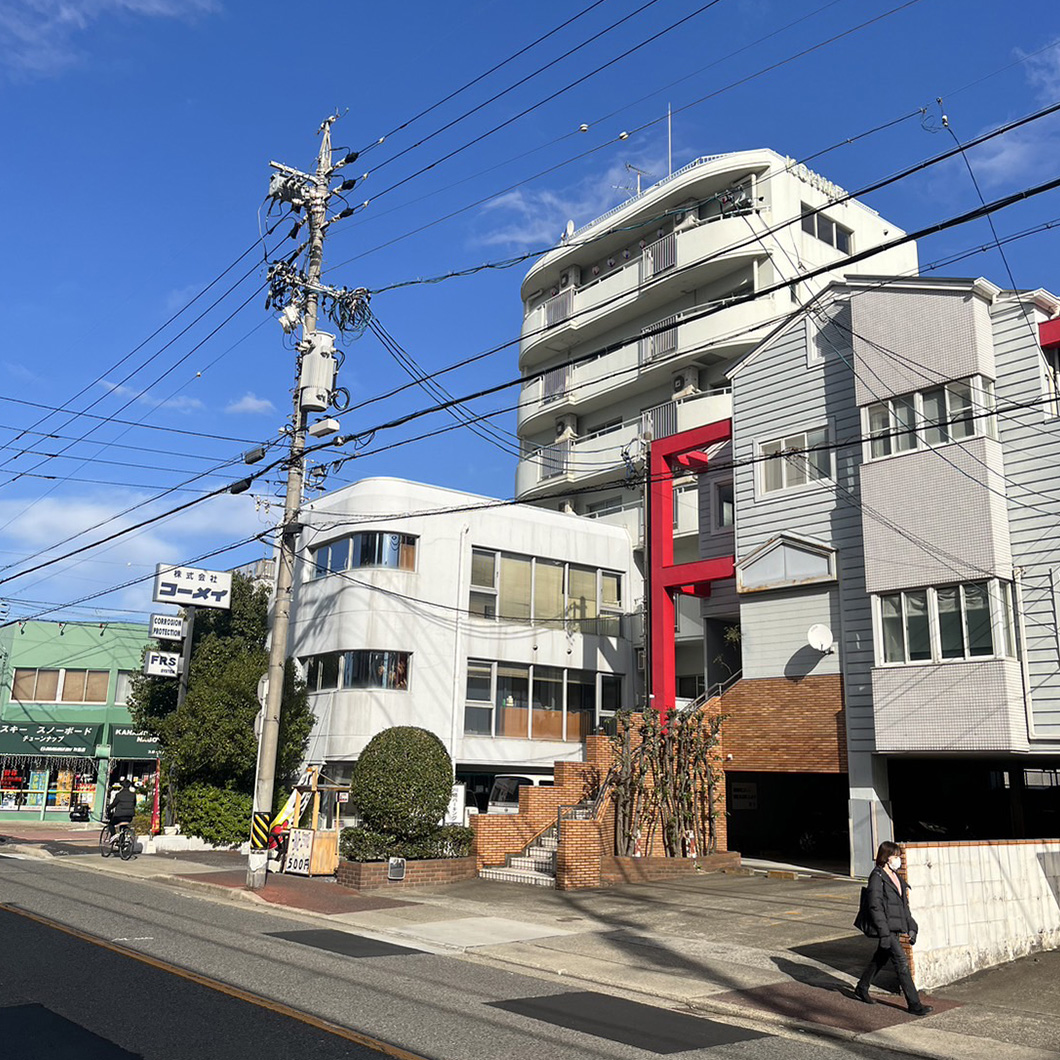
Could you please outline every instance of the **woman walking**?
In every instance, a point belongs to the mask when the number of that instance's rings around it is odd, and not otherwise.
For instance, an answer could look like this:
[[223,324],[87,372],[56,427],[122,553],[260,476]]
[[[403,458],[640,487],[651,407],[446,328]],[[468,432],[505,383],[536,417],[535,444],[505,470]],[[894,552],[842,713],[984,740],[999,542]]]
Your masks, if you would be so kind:
[[890,960],[895,971],[910,1013],[916,1016],[925,1016],[934,1010],[922,1004],[911,974],[908,962],[900,941],[900,934],[908,935],[910,946],[916,943],[918,926],[909,909],[907,884],[897,874],[901,866],[901,848],[897,843],[886,841],[880,844],[876,858],[876,864],[869,877],[867,885],[869,911],[879,937],[877,949],[861,977],[854,992],[855,997],[867,1004],[875,1003],[869,994],[869,989],[875,977]]

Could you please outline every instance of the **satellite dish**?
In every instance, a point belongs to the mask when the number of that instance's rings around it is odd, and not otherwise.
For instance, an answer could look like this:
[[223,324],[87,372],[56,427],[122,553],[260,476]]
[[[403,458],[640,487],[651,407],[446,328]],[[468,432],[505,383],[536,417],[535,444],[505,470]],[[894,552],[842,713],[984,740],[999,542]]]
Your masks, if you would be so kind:
[[575,224],[573,219],[569,219],[566,224],[565,231],[566,237],[568,240],[573,237],[575,230]]
[[814,624],[809,629],[807,633],[807,639],[810,646],[823,654],[832,654],[834,641],[832,632],[828,627],[822,624]]

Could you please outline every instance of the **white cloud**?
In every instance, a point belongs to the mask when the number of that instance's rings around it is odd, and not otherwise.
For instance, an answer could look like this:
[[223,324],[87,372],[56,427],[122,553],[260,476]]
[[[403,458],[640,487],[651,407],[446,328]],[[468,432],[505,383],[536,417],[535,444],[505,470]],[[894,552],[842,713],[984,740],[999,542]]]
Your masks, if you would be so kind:
[[0,64],[18,76],[51,76],[77,63],[83,55],[77,41],[99,20],[121,16],[188,19],[217,10],[217,0],[73,0],[4,0],[0,7]]
[[482,208],[482,216],[488,229],[478,235],[477,242],[487,246],[505,246],[517,249],[551,246],[558,241],[570,218],[580,227],[635,194],[637,183],[637,170],[642,171],[641,184],[643,190],[666,174],[666,161],[645,153],[625,156],[627,161],[613,163],[604,173],[588,177],[575,185],[562,190],[519,188],[493,199]]
[[243,397],[228,404],[224,411],[230,414],[263,414],[275,412],[275,407],[270,400],[257,397],[253,392],[248,391]]
[[[969,155],[978,180],[986,187],[997,188],[1018,181],[1021,186],[1032,184],[1055,173],[1055,160],[1060,152],[1060,114],[1053,114],[971,150]],[[1025,60],[1026,77],[1038,105],[1052,104],[1060,95],[1060,45]]]
[[101,380],[99,385],[113,394],[124,397],[133,397],[136,403],[154,408],[163,408],[183,412],[190,412],[203,410],[205,406],[203,402],[197,398],[179,394],[164,398],[159,398],[149,391],[140,392],[131,387],[122,384],[118,384],[105,380]]

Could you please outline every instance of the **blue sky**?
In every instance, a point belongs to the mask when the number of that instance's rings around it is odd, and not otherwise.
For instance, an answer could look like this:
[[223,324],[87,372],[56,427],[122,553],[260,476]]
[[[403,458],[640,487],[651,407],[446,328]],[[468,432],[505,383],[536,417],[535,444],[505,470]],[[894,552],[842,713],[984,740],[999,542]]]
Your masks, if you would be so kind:
[[[939,124],[942,109],[962,141],[1060,98],[1060,19],[1054,2],[1027,0],[1018,7],[970,0],[831,0],[719,0],[707,9],[697,0],[637,0],[436,3],[291,5],[261,0],[6,0],[0,11],[0,103],[5,137],[0,429],[0,592],[14,618],[36,614],[253,535],[276,521],[280,502],[272,485],[208,501],[99,549],[18,577],[27,568],[187,501],[244,473],[238,454],[259,439],[275,441],[289,411],[293,357],[257,289],[265,277],[260,245],[174,323],[150,336],[258,239],[271,158],[309,169],[321,119],[338,108],[335,144],[361,149],[580,12],[572,24],[362,155],[350,172],[369,175],[349,196],[369,206],[332,228],[325,254],[329,283],[375,288],[509,258],[553,243],[568,218],[584,223],[626,197],[627,163],[657,177],[667,173],[666,107],[673,105],[673,166],[703,154],[765,146],[799,159],[924,106],[925,113],[814,160],[813,167],[850,191],[953,145]],[[375,295],[375,317],[430,372],[518,336],[522,266]],[[396,475],[506,498],[513,490],[515,457],[464,429],[398,444],[452,422],[437,414],[375,437],[327,483],[333,487],[370,475]],[[989,200],[1058,175],[1060,121],[1046,118],[970,155],[984,195]],[[433,402],[418,390],[373,401],[408,378],[371,334],[349,343],[340,380],[359,409],[345,417],[345,430],[363,430]],[[908,231],[972,208],[979,202],[964,165],[954,161],[888,188],[865,201]],[[1058,289],[1056,235],[1048,232],[1013,242],[1006,251],[1018,286]],[[442,379],[453,395],[466,394],[517,375],[514,347]],[[134,585],[51,616],[97,618],[150,611],[149,589]],[[1060,194],[1050,193],[995,216],[1002,237],[1060,216]],[[983,221],[921,243],[922,264],[990,243]],[[1009,284],[996,249],[946,270]],[[224,567],[265,554],[252,543],[209,562]],[[429,135],[524,77],[527,81],[436,136]],[[482,416],[514,402],[510,392],[475,404]],[[525,109],[529,113],[471,146],[465,145]],[[513,413],[490,421],[513,433]]]

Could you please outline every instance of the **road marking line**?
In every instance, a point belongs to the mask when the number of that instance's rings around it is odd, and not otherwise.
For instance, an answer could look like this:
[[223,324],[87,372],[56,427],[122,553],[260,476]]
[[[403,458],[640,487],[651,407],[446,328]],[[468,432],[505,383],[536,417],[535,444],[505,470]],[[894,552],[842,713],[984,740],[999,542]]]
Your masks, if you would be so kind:
[[225,995],[257,1006],[295,1020],[398,1060],[429,1060],[421,1055],[363,1033],[350,1029],[233,985],[173,964],[90,934],[47,917],[8,903],[0,902],[0,909],[23,917],[81,940],[216,991]]

